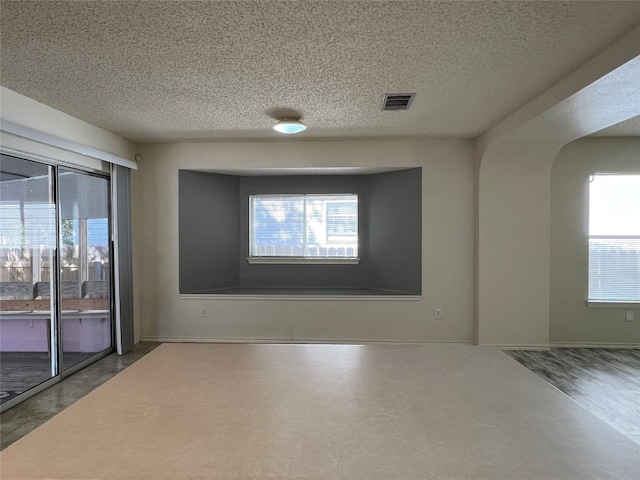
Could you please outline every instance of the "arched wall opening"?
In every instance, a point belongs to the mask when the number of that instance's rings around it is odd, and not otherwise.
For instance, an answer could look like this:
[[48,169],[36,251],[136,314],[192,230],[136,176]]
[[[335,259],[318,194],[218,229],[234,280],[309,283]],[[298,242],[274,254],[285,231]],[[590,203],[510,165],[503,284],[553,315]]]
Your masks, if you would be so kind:
[[476,343],[511,347],[548,347],[550,339],[551,237],[551,173],[553,164],[560,150],[570,142],[639,115],[640,109],[640,27],[613,45],[564,80],[503,121],[476,141],[477,162],[476,273]]

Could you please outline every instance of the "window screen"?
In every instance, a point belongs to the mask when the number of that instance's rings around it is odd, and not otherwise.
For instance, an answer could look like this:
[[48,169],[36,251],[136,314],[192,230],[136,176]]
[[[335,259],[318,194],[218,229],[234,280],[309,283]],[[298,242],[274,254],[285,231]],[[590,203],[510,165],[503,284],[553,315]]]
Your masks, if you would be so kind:
[[619,302],[640,301],[640,175],[593,175],[590,182],[589,195],[589,275],[588,296],[589,300]]
[[339,194],[335,195],[250,195],[250,257],[322,257],[358,258],[358,196],[353,194]]

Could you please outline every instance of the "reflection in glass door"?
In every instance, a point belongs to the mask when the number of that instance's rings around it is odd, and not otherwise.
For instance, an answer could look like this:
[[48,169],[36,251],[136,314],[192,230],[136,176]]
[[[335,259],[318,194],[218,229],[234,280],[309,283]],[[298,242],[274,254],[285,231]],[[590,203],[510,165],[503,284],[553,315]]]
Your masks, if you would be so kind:
[[28,390],[34,392],[61,379],[69,369],[89,359],[94,360],[111,351],[113,343],[110,292],[112,266],[109,215],[109,179],[2,154],[0,165],[0,403],[4,409],[20,399],[12,400]]
[[0,403],[5,403],[20,394],[58,374],[55,335],[56,329],[54,304],[51,300],[55,291],[55,273],[51,266],[55,264],[56,232],[56,211],[54,198],[53,167],[13,157],[2,155],[0,165]]
[[97,354],[112,347],[112,326],[110,310],[110,279],[111,265],[109,211],[109,181],[104,178],[81,173],[60,167],[59,172],[59,190],[61,211],[60,220],[60,270],[62,302],[62,322],[61,326],[63,371]]

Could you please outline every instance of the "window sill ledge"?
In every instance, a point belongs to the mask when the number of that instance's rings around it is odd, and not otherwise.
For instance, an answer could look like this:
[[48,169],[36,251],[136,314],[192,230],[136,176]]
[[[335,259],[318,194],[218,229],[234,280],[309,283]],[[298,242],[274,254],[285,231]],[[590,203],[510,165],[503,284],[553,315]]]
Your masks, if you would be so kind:
[[325,265],[339,265],[358,264],[361,260],[357,258],[325,257],[248,257],[246,259],[249,264],[277,264],[300,265],[312,265],[316,264]]
[[417,293],[370,288],[347,287],[341,288],[301,287],[266,287],[262,286],[246,287],[237,286],[196,292],[181,293],[179,298],[190,299],[207,299],[266,300],[362,300],[366,301],[373,300],[422,300],[422,295]]
[[181,294],[179,298],[190,300],[214,300],[265,301],[333,301],[362,301],[366,302],[377,301],[422,301],[422,295],[318,295],[281,295],[267,294],[261,295],[239,294],[222,294]]
[[603,301],[587,300],[586,303],[588,307],[593,308],[640,308],[640,301]]

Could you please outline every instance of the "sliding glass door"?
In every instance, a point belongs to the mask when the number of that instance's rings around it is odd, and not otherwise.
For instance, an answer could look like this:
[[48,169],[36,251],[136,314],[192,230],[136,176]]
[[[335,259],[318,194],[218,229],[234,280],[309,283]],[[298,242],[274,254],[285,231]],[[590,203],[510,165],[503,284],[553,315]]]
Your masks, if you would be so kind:
[[60,269],[62,304],[62,350],[63,370],[66,370],[96,354],[112,347],[112,334],[110,308],[110,278],[111,264],[109,216],[109,183],[107,179],[86,174],[63,168],[59,168],[59,188],[61,212]]
[[[35,386],[57,375],[58,369],[54,338],[55,328],[55,305],[51,300],[50,292],[55,292],[55,277],[49,267],[55,261],[56,235],[56,208],[54,196],[54,169],[50,166],[12,157],[2,156],[0,167],[0,386],[0,402],[4,403]],[[34,295],[36,284],[48,294],[37,299]]]
[[83,172],[9,156],[2,155],[0,165],[0,402],[3,406],[19,395],[39,385],[60,380],[65,372],[69,373],[113,349],[110,291],[112,266],[111,255],[109,196],[109,179]]

